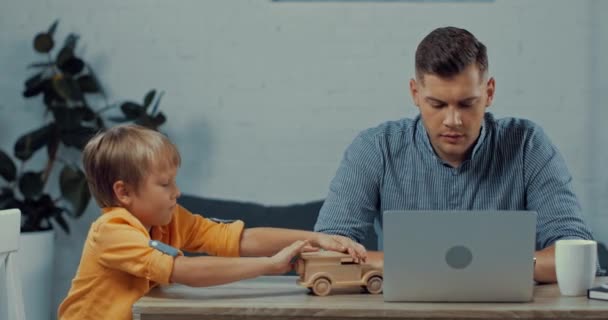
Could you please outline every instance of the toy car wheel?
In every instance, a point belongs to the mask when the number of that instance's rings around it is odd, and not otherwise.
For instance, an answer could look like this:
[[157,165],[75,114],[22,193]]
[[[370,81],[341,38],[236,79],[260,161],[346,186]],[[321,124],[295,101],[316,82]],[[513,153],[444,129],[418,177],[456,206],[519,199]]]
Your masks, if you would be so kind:
[[376,276],[372,276],[374,277],[369,278],[367,282],[366,289],[369,293],[374,294],[378,294],[382,292],[383,286],[383,281],[382,277]]
[[328,295],[331,291],[331,285],[330,280],[324,277],[320,278],[316,279],[313,285],[312,290],[315,295],[320,296],[324,296]]

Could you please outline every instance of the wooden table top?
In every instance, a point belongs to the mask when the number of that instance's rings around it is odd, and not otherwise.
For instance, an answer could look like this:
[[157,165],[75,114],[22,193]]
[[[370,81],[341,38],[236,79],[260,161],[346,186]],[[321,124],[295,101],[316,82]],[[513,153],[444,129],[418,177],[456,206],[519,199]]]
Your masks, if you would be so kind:
[[[534,301],[527,303],[406,303],[384,302],[381,295],[360,294],[347,290],[334,290],[330,296],[319,297],[308,294],[308,289],[298,286],[294,276],[274,276],[242,281],[226,285],[206,288],[195,288],[179,285],[155,288],[133,305],[133,320],[170,319],[180,320],[189,319],[266,319],[270,318],[291,319],[363,319],[367,318],[414,319],[582,319],[608,319],[608,301],[590,300],[585,297],[569,297],[561,296],[557,285],[539,285],[534,288]],[[608,282],[608,277],[596,278],[596,284]]]

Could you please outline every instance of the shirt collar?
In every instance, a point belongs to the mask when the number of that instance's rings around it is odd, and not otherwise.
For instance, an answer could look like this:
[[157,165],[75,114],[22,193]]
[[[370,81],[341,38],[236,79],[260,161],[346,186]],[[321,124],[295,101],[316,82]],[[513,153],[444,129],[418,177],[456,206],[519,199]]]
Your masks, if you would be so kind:
[[166,226],[153,226],[150,231],[150,237],[153,239],[159,240],[163,240],[166,233],[167,233]]
[[471,158],[474,158],[478,152],[481,148],[484,142],[487,135],[487,131],[486,127],[487,127],[485,116],[484,117],[481,127],[480,134],[476,142],[472,152],[471,154]]
[[420,115],[418,115],[415,120],[417,122],[416,129],[416,137],[418,142],[421,142],[424,147],[424,149],[428,151],[434,156],[438,158],[433,148],[429,138],[425,127],[424,126],[422,119]]
[[[140,224],[143,229],[145,229],[145,228],[138,219],[131,215],[131,213],[127,210],[121,207],[103,207],[102,209],[101,207],[102,214],[106,214],[106,213],[114,211],[118,209],[119,210],[124,210],[124,212],[126,212],[136,220]],[[152,226],[150,230],[146,230],[151,236],[155,233],[159,232],[160,234],[164,234],[168,233],[167,226]]]

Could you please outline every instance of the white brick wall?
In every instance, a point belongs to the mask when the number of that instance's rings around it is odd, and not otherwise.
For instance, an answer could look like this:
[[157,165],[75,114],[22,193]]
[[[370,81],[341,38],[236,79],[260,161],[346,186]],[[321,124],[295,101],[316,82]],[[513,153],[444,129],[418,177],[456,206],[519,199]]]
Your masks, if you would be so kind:
[[[278,204],[323,198],[345,147],[359,131],[383,121],[417,114],[409,99],[407,83],[413,72],[413,51],[422,37],[437,26],[454,25],[467,28],[489,47],[490,69],[497,81],[497,98],[492,110],[496,115],[527,117],[541,124],[563,153],[574,176],[576,192],[580,195],[586,215],[600,239],[608,240],[608,219],[604,213],[608,196],[608,172],[603,168],[608,158],[605,120],[608,115],[605,107],[608,65],[602,57],[608,56],[607,41],[608,25],[599,18],[608,6],[602,1],[497,1],[493,3],[436,4],[428,3],[275,3],[265,0],[96,1],[42,0],[3,1],[0,14],[0,147],[10,150],[17,135],[40,121],[40,103],[21,99],[22,82],[28,74],[23,66],[37,59],[31,48],[31,37],[57,17],[62,19],[57,33],[62,36],[71,31],[81,34],[81,50],[94,67],[114,99],[140,99],[150,87],[167,91],[161,107],[170,120],[164,129],[181,148],[184,162],[178,179],[184,193]],[[89,224],[98,214],[92,205],[86,216],[73,224],[73,236],[58,235],[57,301],[65,295],[79,258],[79,253]]]

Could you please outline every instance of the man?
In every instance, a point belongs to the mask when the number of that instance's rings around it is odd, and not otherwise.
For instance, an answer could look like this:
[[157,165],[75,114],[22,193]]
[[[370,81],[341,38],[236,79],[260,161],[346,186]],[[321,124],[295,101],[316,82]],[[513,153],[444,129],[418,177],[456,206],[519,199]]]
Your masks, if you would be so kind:
[[[510,118],[496,119],[485,110],[492,104],[495,91],[495,80],[488,76],[488,60],[485,46],[466,30],[452,27],[435,29],[421,41],[416,51],[416,76],[410,82],[410,93],[421,114],[415,118],[388,122],[360,133],[346,151],[315,225],[316,231],[346,236],[361,242],[376,219],[381,222],[381,212],[392,209],[407,210],[532,210],[537,212],[537,231],[535,280],[541,282],[556,282],[554,254],[555,240],[569,238],[592,239],[591,233],[580,215],[581,208],[571,186],[571,177],[561,155],[539,126],[527,120]],[[371,262],[382,264],[383,252],[369,252]]]

